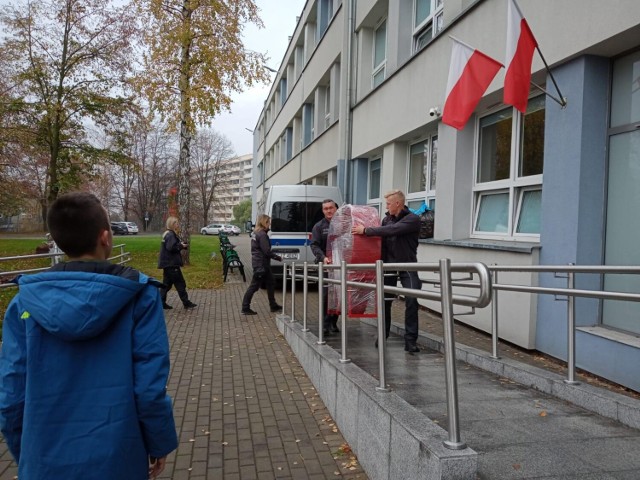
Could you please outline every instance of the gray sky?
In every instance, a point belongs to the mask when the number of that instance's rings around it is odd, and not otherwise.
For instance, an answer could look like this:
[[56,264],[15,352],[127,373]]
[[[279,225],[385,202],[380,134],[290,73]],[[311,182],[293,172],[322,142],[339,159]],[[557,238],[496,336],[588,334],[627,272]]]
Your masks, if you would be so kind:
[[[258,29],[251,25],[245,31],[245,44],[247,48],[268,54],[270,59],[267,65],[272,68],[278,69],[288,46],[288,37],[292,35],[296,26],[296,17],[300,15],[306,0],[256,0],[264,25],[264,29]],[[212,123],[213,128],[224,135],[230,140],[237,155],[242,155],[252,153],[253,147],[253,136],[246,128],[253,130],[255,126],[264,102],[269,92],[271,85],[267,85],[263,87],[255,87],[233,96],[234,101],[230,112],[219,115]],[[276,75],[271,73],[272,80]]]

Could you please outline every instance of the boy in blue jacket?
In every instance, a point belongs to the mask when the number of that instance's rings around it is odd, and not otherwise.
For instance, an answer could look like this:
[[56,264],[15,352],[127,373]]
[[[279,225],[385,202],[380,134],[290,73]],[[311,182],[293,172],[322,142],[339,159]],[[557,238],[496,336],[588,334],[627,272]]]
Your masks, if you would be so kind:
[[94,194],[77,192],[59,197],[48,212],[48,224],[53,238],[69,260],[42,273],[21,277],[17,280],[20,290],[9,305],[4,320],[2,350],[0,354],[0,428],[18,465],[20,479],[154,479],[164,468],[167,455],[178,447],[170,397],[165,393],[169,370],[169,347],[158,282],[133,269],[108,263],[113,241],[108,214]]

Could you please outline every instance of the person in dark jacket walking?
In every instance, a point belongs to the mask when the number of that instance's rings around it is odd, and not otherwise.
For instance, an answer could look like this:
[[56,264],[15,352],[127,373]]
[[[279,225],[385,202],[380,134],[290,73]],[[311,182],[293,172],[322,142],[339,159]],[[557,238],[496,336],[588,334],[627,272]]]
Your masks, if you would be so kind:
[[250,308],[253,295],[257,292],[264,281],[266,285],[270,307],[272,312],[278,312],[282,310],[282,307],[276,303],[274,292],[275,282],[273,274],[270,267],[270,261],[272,258],[280,262],[283,259],[272,251],[268,234],[271,222],[271,218],[268,215],[262,214],[258,216],[253,237],[251,241],[251,252],[253,275],[251,283],[247,289],[243,298],[241,313],[247,315],[255,315],[258,313]]
[[[352,234],[363,234],[369,236],[382,236],[382,260],[386,263],[417,263],[417,252],[420,224],[420,218],[409,211],[408,207],[404,204],[405,198],[404,193],[399,190],[394,190],[385,194],[387,212],[380,227],[365,227],[361,225],[355,225],[352,229]],[[413,353],[420,351],[416,344],[418,336],[418,300],[414,297],[405,296],[405,351]],[[399,271],[396,276],[385,275],[384,285],[396,286],[398,278],[404,288],[421,289],[422,285],[417,273],[413,271]],[[385,322],[386,336],[388,339],[391,323],[391,300],[386,300],[385,305]]]
[[[323,219],[316,223],[312,229],[312,241],[310,247],[317,263],[329,264],[331,260],[326,256],[327,250],[327,239],[331,220],[338,208],[337,204],[334,200],[326,199],[322,203]],[[337,326],[338,314],[327,314],[328,296],[328,285],[324,287],[323,304],[323,328],[324,334],[337,333],[340,331]]]
[[182,242],[177,233],[179,226],[179,221],[176,217],[170,216],[166,222],[166,230],[162,237],[158,263],[158,268],[163,270],[163,282],[164,286],[161,289],[161,296],[164,310],[174,308],[166,302],[168,292],[174,285],[176,289],[185,309],[190,309],[194,308],[198,305],[190,301],[186,289],[186,282],[183,276],[181,269],[183,262],[181,250],[188,248],[187,243]]
[[94,194],[76,192],[60,196],[49,209],[47,222],[53,239],[69,259],[44,272],[21,276],[15,280],[20,289],[7,308],[3,325],[3,343],[0,356],[0,426],[8,447],[17,464],[19,479],[115,479],[146,480],[160,475],[166,463],[166,456],[178,447],[178,441],[170,399],[166,391],[170,366],[168,337],[158,289],[159,282],[131,268],[109,263],[113,241],[108,214]]

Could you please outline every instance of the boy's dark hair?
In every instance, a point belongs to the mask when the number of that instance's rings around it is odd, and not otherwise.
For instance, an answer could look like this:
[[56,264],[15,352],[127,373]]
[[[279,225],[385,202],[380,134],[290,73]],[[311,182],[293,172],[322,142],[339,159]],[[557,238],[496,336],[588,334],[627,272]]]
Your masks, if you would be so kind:
[[60,196],[50,207],[47,218],[47,222],[51,235],[60,249],[71,257],[75,257],[94,252],[97,246],[98,237],[103,230],[110,230],[110,225],[108,216],[96,195],[86,192],[74,192]]
[[336,209],[338,209],[339,208],[338,203],[331,199],[325,199],[322,201],[322,205],[329,203],[333,203]]

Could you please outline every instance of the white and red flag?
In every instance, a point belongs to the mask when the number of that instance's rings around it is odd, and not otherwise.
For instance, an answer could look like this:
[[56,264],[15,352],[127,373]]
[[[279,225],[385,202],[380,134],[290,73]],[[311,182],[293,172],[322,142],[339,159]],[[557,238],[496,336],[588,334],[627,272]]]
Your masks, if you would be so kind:
[[521,13],[515,0],[507,0],[508,5],[507,20],[506,70],[504,86],[504,103],[512,105],[522,113],[526,112],[531,80],[531,69],[533,54],[537,44],[526,20]]
[[503,65],[485,54],[453,38],[452,54],[447,87],[445,103],[443,109],[442,122],[459,130],[464,127],[492,80]]

